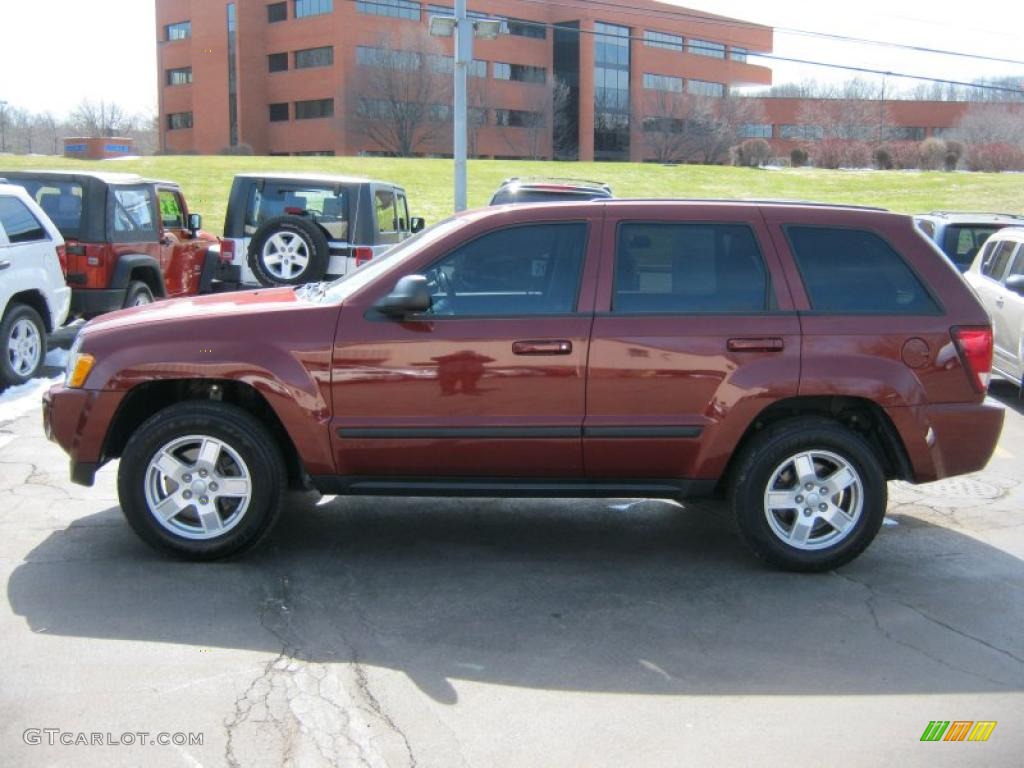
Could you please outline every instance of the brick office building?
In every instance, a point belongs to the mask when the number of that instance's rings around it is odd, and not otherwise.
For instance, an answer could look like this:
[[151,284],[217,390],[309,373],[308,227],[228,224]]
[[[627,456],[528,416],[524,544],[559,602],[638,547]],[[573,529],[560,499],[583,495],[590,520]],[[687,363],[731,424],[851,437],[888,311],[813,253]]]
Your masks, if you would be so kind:
[[[257,154],[350,154],[394,151],[367,133],[365,111],[375,106],[374,94],[366,92],[380,66],[415,71],[427,68],[450,83],[452,40],[428,37],[428,16],[453,13],[449,7],[405,0],[235,0],[156,0],[160,97],[161,149],[174,152],[215,153],[246,144]],[[471,14],[506,19],[500,38],[476,41],[470,74],[471,152],[488,157],[558,156],[563,158],[641,160],[647,158],[642,123],[644,99],[653,93],[722,95],[735,86],[771,84],[770,69],[746,62],[747,53],[772,50],[772,28],[686,10],[651,0],[557,0],[471,0]],[[451,130],[447,127],[414,148],[417,154],[451,154]],[[430,115],[443,125],[451,117],[446,105],[438,102]]]

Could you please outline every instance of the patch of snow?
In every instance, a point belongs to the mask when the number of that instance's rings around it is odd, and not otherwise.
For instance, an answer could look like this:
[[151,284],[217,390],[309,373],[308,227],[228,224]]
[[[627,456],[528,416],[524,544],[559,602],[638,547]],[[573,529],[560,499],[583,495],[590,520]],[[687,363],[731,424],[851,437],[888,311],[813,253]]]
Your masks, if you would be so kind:
[[56,383],[60,381],[62,377],[56,377],[52,379],[35,379],[20,385],[9,387],[0,393],[0,423],[12,421],[34,410],[41,410],[41,402],[43,393]]
[[45,359],[45,366],[64,368],[66,367],[69,355],[69,350],[60,348],[55,348],[47,352]]

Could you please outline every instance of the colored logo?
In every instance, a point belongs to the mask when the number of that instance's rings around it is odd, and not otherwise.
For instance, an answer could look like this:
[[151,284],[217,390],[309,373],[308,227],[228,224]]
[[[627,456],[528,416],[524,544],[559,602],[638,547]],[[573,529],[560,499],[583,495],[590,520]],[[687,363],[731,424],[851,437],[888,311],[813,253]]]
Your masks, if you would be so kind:
[[998,721],[930,721],[919,741],[936,742],[934,741],[988,741]]

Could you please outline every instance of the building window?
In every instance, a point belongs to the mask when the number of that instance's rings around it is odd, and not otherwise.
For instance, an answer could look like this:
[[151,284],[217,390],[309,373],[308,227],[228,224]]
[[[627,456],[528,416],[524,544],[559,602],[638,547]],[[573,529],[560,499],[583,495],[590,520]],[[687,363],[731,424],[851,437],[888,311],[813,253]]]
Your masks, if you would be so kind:
[[768,139],[772,138],[772,124],[745,123],[740,125],[739,134],[742,138],[761,138]]
[[784,124],[779,126],[779,138],[791,140],[819,140],[823,138],[824,134],[824,126],[816,125]]
[[237,24],[236,3],[227,3],[227,59],[228,81],[229,133],[229,145],[234,148],[239,142],[239,130],[237,86]]
[[268,5],[267,8],[268,23],[273,23],[285,21],[287,20],[287,2],[277,2]]
[[295,19],[326,14],[333,12],[333,0],[295,0],[294,15]]
[[333,47],[330,46],[299,50],[294,52],[294,65],[295,69],[325,67],[332,66],[334,62]]
[[187,39],[191,37],[191,21],[184,21],[167,25],[165,26],[165,40],[170,41]]
[[546,39],[546,25],[542,23],[509,18],[506,23],[507,29],[507,33],[512,36],[516,36],[539,39]]
[[419,69],[421,65],[421,55],[415,52],[363,46],[357,46],[357,64],[361,66],[374,67],[402,70],[412,70]]
[[729,59],[740,62],[747,62],[748,50],[742,47],[732,46],[729,50]]
[[193,112],[182,112],[180,113],[169,113],[167,116],[169,130],[189,129],[193,127]]
[[313,119],[333,117],[334,113],[334,99],[326,99],[299,101],[295,102],[295,120]]
[[495,121],[495,125],[507,127],[530,127],[537,124],[538,120],[543,119],[540,113],[522,110],[508,109],[494,109]]
[[644,44],[649,47],[661,48],[678,52],[682,52],[684,40],[682,36],[650,30],[645,30],[644,35]]
[[542,67],[501,62],[493,62],[493,75],[494,79],[506,80],[531,83],[544,83],[546,80],[546,69]]
[[725,95],[725,84],[692,79],[688,80],[688,90],[691,94],[717,97],[721,97]]
[[450,122],[452,119],[452,109],[449,105],[441,104],[431,104],[429,107],[430,120],[437,122]]
[[269,72],[274,72],[287,71],[289,67],[288,54],[283,52],[281,53],[274,53],[267,56]]
[[687,52],[698,55],[722,59],[725,58],[726,47],[722,44],[714,42],[696,39],[690,39],[687,44]]
[[420,21],[421,9],[420,3],[409,0],[357,0],[356,5],[357,11],[361,13],[416,21]]
[[923,127],[901,126],[890,126],[883,129],[887,134],[888,138],[892,140],[909,140],[920,141],[924,139],[926,135],[926,129]]
[[269,105],[269,118],[270,122],[279,122],[288,121],[290,117],[289,103],[274,103]]
[[595,99],[594,143],[595,159],[627,159],[629,155],[630,111],[630,28],[601,22],[595,22],[595,58],[594,79]]
[[298,151],[294,153],[294,156],[307,156],[328,157],[335,156],[335,150],[308,150],[306,151]]
[[193,83],[192,70],[191,66],[166,70],[166,84],[170,86],[187,85]]
[[683,93],[683,79],[678,77],[646,73],[644,75],[644,88],[650,90],[664,91],[678,93]]

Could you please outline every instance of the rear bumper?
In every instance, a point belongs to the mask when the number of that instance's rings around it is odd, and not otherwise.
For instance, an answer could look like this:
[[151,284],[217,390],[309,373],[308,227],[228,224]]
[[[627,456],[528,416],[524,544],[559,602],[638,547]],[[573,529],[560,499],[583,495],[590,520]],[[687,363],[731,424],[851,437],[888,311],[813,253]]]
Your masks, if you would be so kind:
[[81,485],[92,485],[95,471],[106,462],[103,452],[107,431],[123,398],[123,393],[65,388],[63,384],[57,384],[44,393],[42,402],[44,430],[47,438],[56,443],[70,456],[70,480]]
[[92,316],[123,308],[127,293],[127,288],[113,289],[90,289],[74,288],[72,291],[70,315],[75,316]]
[[1002,406],[986,402],[979,404],[948,404],[886,409],[900,434],[914,473],[913,482],[922,483],[979,471],[988,464],[996,448],[1002,428],[1005,412]]

